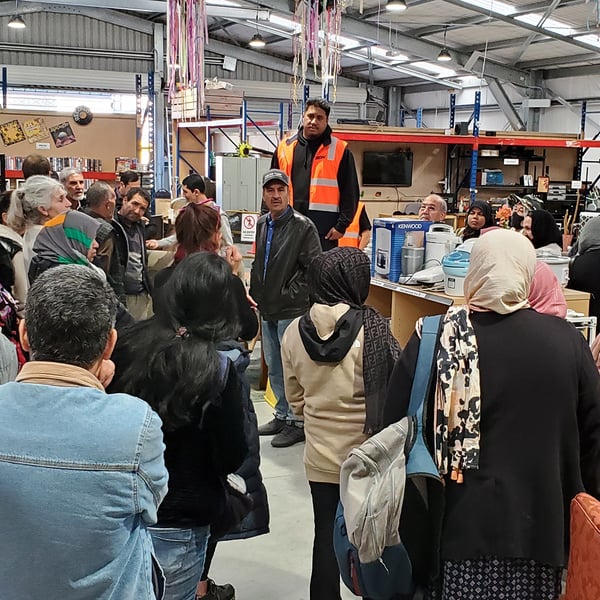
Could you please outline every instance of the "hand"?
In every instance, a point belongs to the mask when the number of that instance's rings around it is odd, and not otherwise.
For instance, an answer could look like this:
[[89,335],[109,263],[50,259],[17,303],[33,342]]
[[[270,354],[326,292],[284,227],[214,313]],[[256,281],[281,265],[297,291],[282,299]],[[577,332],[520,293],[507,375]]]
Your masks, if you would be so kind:
[[248,294],[247,292],[246,297],[249,303],[252,308],[256,309],[258,305],[257,304],[255,300],[251,297],[249,293]]
[[325,239],[330,240],[338,240],[343,237],[343,234],[339,232],[339,231],[332,227],[327,234],[326,233]]
[[143,225],[146,226],[150,223],[150,221],[146,216],[142,216],[141,219],[140,219]]
[[150,250],[154,250],[158,249],[158,241],[156,240],[147,240],[145,243],[146,248]]
[[591,351],[594,359],[599,370],[600,372],[600,334],[598,334],[592,343],[591,347]]
[[241,262],[243,258],[241,254],[235,245],[225,247],[225,258],[232,268],[233,273],[237,274]]
[[101,363],[97,377],[100,382],[105,388],[109,385],[113,378],[115,373],[115,365],[113,361],[104,359]]

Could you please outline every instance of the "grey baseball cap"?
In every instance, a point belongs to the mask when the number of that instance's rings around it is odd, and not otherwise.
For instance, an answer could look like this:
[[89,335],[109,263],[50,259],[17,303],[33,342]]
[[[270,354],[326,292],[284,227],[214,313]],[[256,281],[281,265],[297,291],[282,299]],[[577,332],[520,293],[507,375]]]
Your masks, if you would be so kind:
[[287,175],[282,171],[278,169],[272,169],[268,171],[263,175],[262,186],[265,187],[269,183],[273,181],[278,181],[283,183],[287,186],[289,186],[289,179]]

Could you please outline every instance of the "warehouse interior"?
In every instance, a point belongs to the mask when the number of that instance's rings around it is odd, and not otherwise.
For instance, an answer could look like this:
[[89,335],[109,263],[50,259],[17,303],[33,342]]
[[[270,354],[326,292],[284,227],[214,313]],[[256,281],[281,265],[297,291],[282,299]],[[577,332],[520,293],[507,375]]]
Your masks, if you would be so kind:
[[[575,225],[600,213],[600,0],[188,0],[198,8],[194,42],[183,47],[169,10],[180,10],[185,0],[0,0],[0,180],[8,190],[23,184],[22,159],[33,151],[47,157],[56,172],[69,165],[82,169],[87,186],[101,179],[116,188],[120,171],[139,171],[142,184],[152,195],[152,211],[164,217],[165,229],[175,221],[171,200],[182,196],[182,180],[194,172],[215,180],[215,200],[230,216],[249,276],[254,248],[240,230],[240,213],[261,213],[263,176],[280,141],[299,127],[307,98],[324,95],[331,103],[330,126],[354,153],[362,201],[371,220],[398,214],[414,216],[422,199],[435,192],[448,202],[448,222],[455,230],[465,226],[466,207],[477,198],[488,201],[495,210],[521,196],[535,196],[571,236]],[[240,599],[307,600],[312,536],[310,494],[302,468],[302,445],[277,451],[261,438],[262,467],[271,505],[271,535],[219,544],[211,574],[218,583],[233,583]],[[401,295],[387,283],[372,286],[370,301],[391,323],[394,335],[404,344],[421,314],[445,312],[452,301],[422,293],[418,313],[412,314],[415,298]],[[369,182],[368,154],[394,152],[410,159],[410,178],[388,184],[379,178]],[[259,343],[253,351],[250,374],[259,422],[269,421],[272,410],[264,398],[266,376]],[[572,290],[568,306],[588,316],[589,295],[575,297]],[[398,329],[397,315],[404,310],[411,316],[409,329]],[[343,600],[356,597],[342,589]],[[160,189],[169,200],[155,197]]]

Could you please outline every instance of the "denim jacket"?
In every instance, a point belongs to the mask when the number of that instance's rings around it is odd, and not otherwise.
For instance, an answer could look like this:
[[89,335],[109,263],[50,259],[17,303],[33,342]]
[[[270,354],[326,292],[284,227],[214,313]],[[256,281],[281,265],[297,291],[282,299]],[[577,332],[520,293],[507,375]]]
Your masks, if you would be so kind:
[[[161,421],[145,402],[125,394],[106,394],[97,380],[85,370],[64,364],[33,362],[25,365],[16,382],[0,386],[0,562],[0,597],[4,600],[35,598],[81,600],[86,599],[153,600],[152,571],[152,545],[147,526],[156,523],[158,506],[166,493],[168,475],[164,465]],[[53,382],[54,372],[61,373]]]

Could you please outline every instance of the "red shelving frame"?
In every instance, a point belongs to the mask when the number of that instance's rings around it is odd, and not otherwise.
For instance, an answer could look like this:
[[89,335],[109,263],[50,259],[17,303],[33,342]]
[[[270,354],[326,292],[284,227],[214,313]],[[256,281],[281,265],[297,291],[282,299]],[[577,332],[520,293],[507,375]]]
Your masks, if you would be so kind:
[[[117,180],[118,176],[114,173],[110,172],[83,172],[84,179],[91,179],[100,180],[113,181]],[[21,170],[6,170],[6,179],[23,179],[23,174]]]

